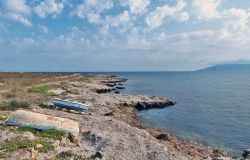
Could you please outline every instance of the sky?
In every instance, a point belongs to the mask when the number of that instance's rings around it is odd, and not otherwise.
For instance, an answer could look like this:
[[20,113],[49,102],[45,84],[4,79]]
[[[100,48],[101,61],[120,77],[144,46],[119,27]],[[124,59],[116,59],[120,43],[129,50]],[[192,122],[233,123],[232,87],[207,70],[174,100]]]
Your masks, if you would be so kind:
[[173,71],[194,70],[218,64],[227,63],[245,63],[250,62],[250,0],[31,0],[0,0],[0,71],[102,71]]

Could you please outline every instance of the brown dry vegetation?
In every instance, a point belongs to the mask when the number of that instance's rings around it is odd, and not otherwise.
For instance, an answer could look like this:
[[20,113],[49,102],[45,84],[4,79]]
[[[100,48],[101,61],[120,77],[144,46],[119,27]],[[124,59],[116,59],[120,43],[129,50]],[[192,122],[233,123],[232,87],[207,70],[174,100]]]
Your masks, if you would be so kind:
[[64,87],[63,83],[66,80],[75,81],[73,80],[89,83],[94,77],[90,75],[84,75],[65,73],[5,73],[1,72],[0,75],[0,109],[7,110],[13,110],[16,108],[26,108],[30,105],[34,103],[39,104],[45,101],[50,97],[56,95],[49,92],[49,90]]

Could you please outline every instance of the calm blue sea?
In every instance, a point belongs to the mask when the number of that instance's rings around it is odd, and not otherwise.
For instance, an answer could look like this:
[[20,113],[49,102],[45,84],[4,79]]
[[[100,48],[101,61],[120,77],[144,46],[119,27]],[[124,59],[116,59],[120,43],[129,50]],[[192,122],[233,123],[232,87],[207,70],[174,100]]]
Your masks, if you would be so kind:
[[126,83],[126,90],[122,91],[125,93],[153,95],[167,97],[178,102],[176,105],[172,107],[161,109],[153,109],[140,112],[140,121],[147,126],[153,126],[172,133],[180,137],[201,142],[201,143],[215,147],[225,148],[228,151],[233,155],[239,156],[245,147],[250,147],[250,71],[204,71],[200,72],[150,72],[144,73],[140,72],[122,73],[112,73],[130,79]]

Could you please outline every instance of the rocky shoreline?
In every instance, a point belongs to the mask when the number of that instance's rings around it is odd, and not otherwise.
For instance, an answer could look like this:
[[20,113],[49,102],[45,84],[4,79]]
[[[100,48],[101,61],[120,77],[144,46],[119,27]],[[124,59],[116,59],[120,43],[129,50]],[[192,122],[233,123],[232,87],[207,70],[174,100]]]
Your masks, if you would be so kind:
[[[80,131],[77,144],[71,143],[69,139],[65,138],[59,141],[52,141],[56,151],[45,153],[38,153],[35,159],[48,159],[68,150],[72,151],[78,155],[83,155],[92,159],[98,159],[95,155],[99,155],[99,159],[110,160],[157,160],[199,160],[203,159],[212,160],[224,160],[231,159],[225,150],[217,149],[194,142],[188,140],[180,139],[168,133],[155,128],[148,128],[139,123],[138,118],[138,112],[143,109],[168,107],[177,103],[166,98],[160,97],[140,95],[117,94],[113,91],[118,90],[117,86],[124,88],[122,84],[128,80],[126,79],[108,75],[75,75],[74,78],[66,79],[60,82],[59,87],[51,90],[52,96],[46,97],[47,101],[42,104],[37,104],[37,99],[41,99],[41,95],[31,95],[36,99],[31,106],[30,111],[71,119],[77,121],[80,127]],[[51,106],[51,100],[55,97],[90,104],[91,108],[82,114],[71,111],[58,109]],[[13,133],[2,129],[0,132],[0,143],[4,142],[9,139],[17,137],[29,137],[31,133]],[[8,116],[11,112],[6,111],[0,113]],[[17,153],[12,155],[11,159],[16,159]]]
[[[192,141],[181,139],[176,138],[175,136],[168,133],[155,128],[149,128],[144,126],[138,122],[138,112],[141,110],[153,108],[162,108],[172,106],[176,104],[176,102],[162,97],[139,95],[134,96],[130,95],[116,95],[116,98],[119,97],[118,99],[124,103],[115,103],[124,106],[129,106],[135,108],[131,110],[126,111],[126,118],[121,120],[130,124],[135,127],[145,130],[148,132],[162,144],[167,147],[171,151],[173,156],[177,155],[182,155],[180,159],[230,159],[227,152],[221,149],[215,149]],[[110,88],[110,86],[116,86],[116,83],[121,82],[125,82],[128,80],[114,76],[112,76],[103,81],[99,81]],[[112,89],[105,89],[111,91],[115,90],[114,88]],[[125,100],[123,100],[123,97],[126,97]],[[112,111],[112,115],[114,115],[113,113]]]

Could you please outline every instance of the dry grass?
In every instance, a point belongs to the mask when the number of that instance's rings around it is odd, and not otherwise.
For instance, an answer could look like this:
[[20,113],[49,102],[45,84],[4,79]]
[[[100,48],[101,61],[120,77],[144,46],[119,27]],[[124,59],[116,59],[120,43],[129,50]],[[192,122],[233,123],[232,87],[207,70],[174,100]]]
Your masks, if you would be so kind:
[[28,90],[30,92],[44,94],[51,96],[55,95],[51,92],[50,93],[51,90],[59,88],[59,85],[51,84],[52,85],[47,85],[41,86],[33,87]]
[[13,99],[15,100],[11,100],[7,102],[2,102],[4,103],[0,104],[0,109],[3,110],[9,110],[11,111],[16,110],[22,108],[27,108],[25,109],[29,108],[30,104],[30,103],[26,101],[21,101],[17,100]]
[[56,156],[49,159],[50,160],[65,160],[69,159],[74,160],[90,160],[92,159],[84,156],[82,156],[78,155],[72,151],[70,149],[69,151],[65,151],[60,153]]
[[19,127],[19,129],[18,130],[22,132],[29,132],[33,133],[36,137],[47,138],[55,140],[62,140],[62,138],[67,136],[67,133],[65,131],[61,131],[53,129],[49,130],[39,130],[29,127]]
[[8,73],[0,72],[0,110],[15,110],[19,108],[28,108],[32,104],[38,104],[46,102],[52,97],[50,96],[55,96],[55,94],[51,93],[50,90],[58,88],[58,87],[66,90],[65,95],[61,94],[60,96],[62,97],[70,93],[75,93],[74,90],[68,90],[67,85],[68,81],[77,81],[85,83],[89,83],[98,78],[94,75],[81,75],[77,74],[55,73]]
[[27,87],[39,85],[44,84],[51,82],[58,82],[70,79],[71,80],[77,79],[85,77],[86,76],[74,74],[58,73],[2,73],[4,72],[0,73],[0,83],[2,83],[1,90],[21,90]]
[[[15,151],[19,149],[30,148],[34,148],[40,152],[46,153],[50,151],[54,150],[54,146],[50,144],[47,140],[43,139],[34,140],[22,139],[24,140],[17,139],[1,144],[0,145],[0,158],[7,158]],[[37,148],[37,145],[40,144],[44,147],[40,148]]]

